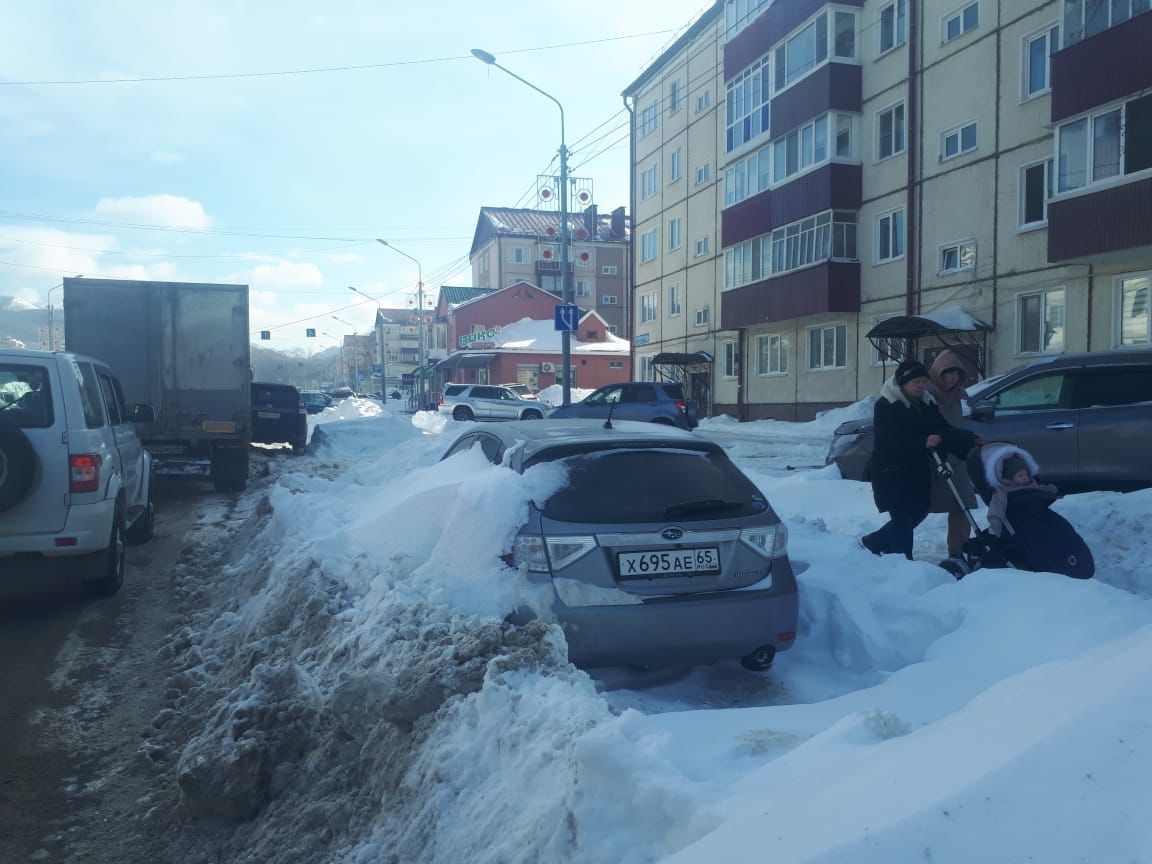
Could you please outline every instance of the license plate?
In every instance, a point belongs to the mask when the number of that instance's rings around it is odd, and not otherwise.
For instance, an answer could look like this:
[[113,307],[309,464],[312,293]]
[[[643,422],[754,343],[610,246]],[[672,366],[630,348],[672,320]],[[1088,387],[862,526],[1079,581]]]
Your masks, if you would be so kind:
[[257,411],[257,417],[264,419],[280,419],[281,414],[273,412]]
[[147,448],[150,453],[154,455],[183,455],[185,452],[185,447],[178,445],[152,445]]
[[621,579],[640,579],[673,575],[685,575],[720,572],[718,547],[699,548],[662,551],[630,552],[618,553],[618,568]]

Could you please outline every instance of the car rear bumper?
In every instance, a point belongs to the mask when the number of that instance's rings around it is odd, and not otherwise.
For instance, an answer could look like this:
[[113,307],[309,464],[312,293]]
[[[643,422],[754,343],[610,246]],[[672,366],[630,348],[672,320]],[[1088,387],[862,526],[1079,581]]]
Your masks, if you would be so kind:
[[[29,554],[47,557],[73,557],[101,551],[108,547],[116,501],[111,499],[95,503],[69,506],[65,527],[56,533],[26,534],[0,538],[0,557],[18,554]],[[75,541],[73,545],[57,547],[56,542],[65,538]]]
[[[763,590],[742,589],[702,594],[668,596],[628,605],[566,607],[557,597],[558,614],[568,642],[570,659],[575,665],[589,667],[621,665],[657,666],[692,665],[745,656],[763,646],[773,646],[778,652],[792,647],[798,618],[798,596],[786,558],[773,563],[776,587]],[[789,568],[787,578],[781,570]]]

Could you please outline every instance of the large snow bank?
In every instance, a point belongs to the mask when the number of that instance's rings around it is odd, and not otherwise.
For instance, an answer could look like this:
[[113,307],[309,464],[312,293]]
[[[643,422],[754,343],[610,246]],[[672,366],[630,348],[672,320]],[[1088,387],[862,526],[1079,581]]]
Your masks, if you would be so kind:
[[[556,407],[561,405],[563,401],[563,385],[555,384],[544,388],[537,394],[540,401],[552,407]],[[570,401],[574,403],[582,401],[595,391],[591,389],[575,388],[570,388]]]
[[854,420],[871,419],[876,396],[871,395],[859,401],[846,406],[821,412],[811,421],[802,422],[767,420],[741,422],[727,415],[705,418],[700,421],[699,428],[702,432],[726,434],[736,433],[742,436],[752,436],[764,438],[777,438],[783,436],[791,438],[829,438],[841,423]]

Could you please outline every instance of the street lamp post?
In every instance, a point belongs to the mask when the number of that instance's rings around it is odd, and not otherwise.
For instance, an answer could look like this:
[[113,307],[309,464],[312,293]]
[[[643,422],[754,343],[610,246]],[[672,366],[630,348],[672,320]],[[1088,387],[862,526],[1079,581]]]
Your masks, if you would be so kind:
[[379,301],[361,291],[353,286],[349,286],[349,290],[373,302],[377,305],[378,312],[377,321],[375,325],[378,355],[381,368],[381,392],[385,399],[387,398],[386,363],[384,332],[384,322],[389,321],[383,316],[382,307]]
[[425,410],[426,404],[425,370],[426,362],[426,336],[423,305],[424,299],[424,283],[422,277],[422,266],[419,260],[399,249],[386,240],[377,238],[377,242],[414,262],[418,269],[418,284],[417,299],[418,319],[419,363],[417,381],[417,410]]
[[[500,64],[492,53],[475,48],[470,51],[477,59],[490,66],[494,66],[552,101],[559,108],[561,138],[559,151],[560,167],[560,234],[562,301],[565,305],[571,305],[571,280],[569,272],[570,232],[568,213],[568,151],[566,146],[564,108],[558,99]],[[562,405],[569,405],[571,401],[571,332],[565,329],[562,333]]]
[[[343,339],[325,331],[321,331],[321,335],[334,340],[339,351],[339,356],[335,363],[335,368],[338,370],[343,369],[345,375],[347,370],[346,355],[343,346]],[[335,374],[332,378],[336,379]]]
[[358,329],[352,324],[336,316],[330,316],[335,320],[353,329],[354,341],[353,346],[355,378],[351,388],[354,392],[358,392],[360,373],[358,334]]

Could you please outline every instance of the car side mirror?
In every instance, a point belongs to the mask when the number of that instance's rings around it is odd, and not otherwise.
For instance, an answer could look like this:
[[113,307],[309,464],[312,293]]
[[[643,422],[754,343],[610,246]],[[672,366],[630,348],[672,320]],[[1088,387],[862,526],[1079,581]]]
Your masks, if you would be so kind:
[[970,415],[973,419],[983,421],[990,421],[995,417],[996,411],[996,404],[994,400],[987,399],[985,400],[979,400],[971,404]]
[[153,423],[156,419],[155,410],[150,404],[134,404],[128,418],[131,423]]

